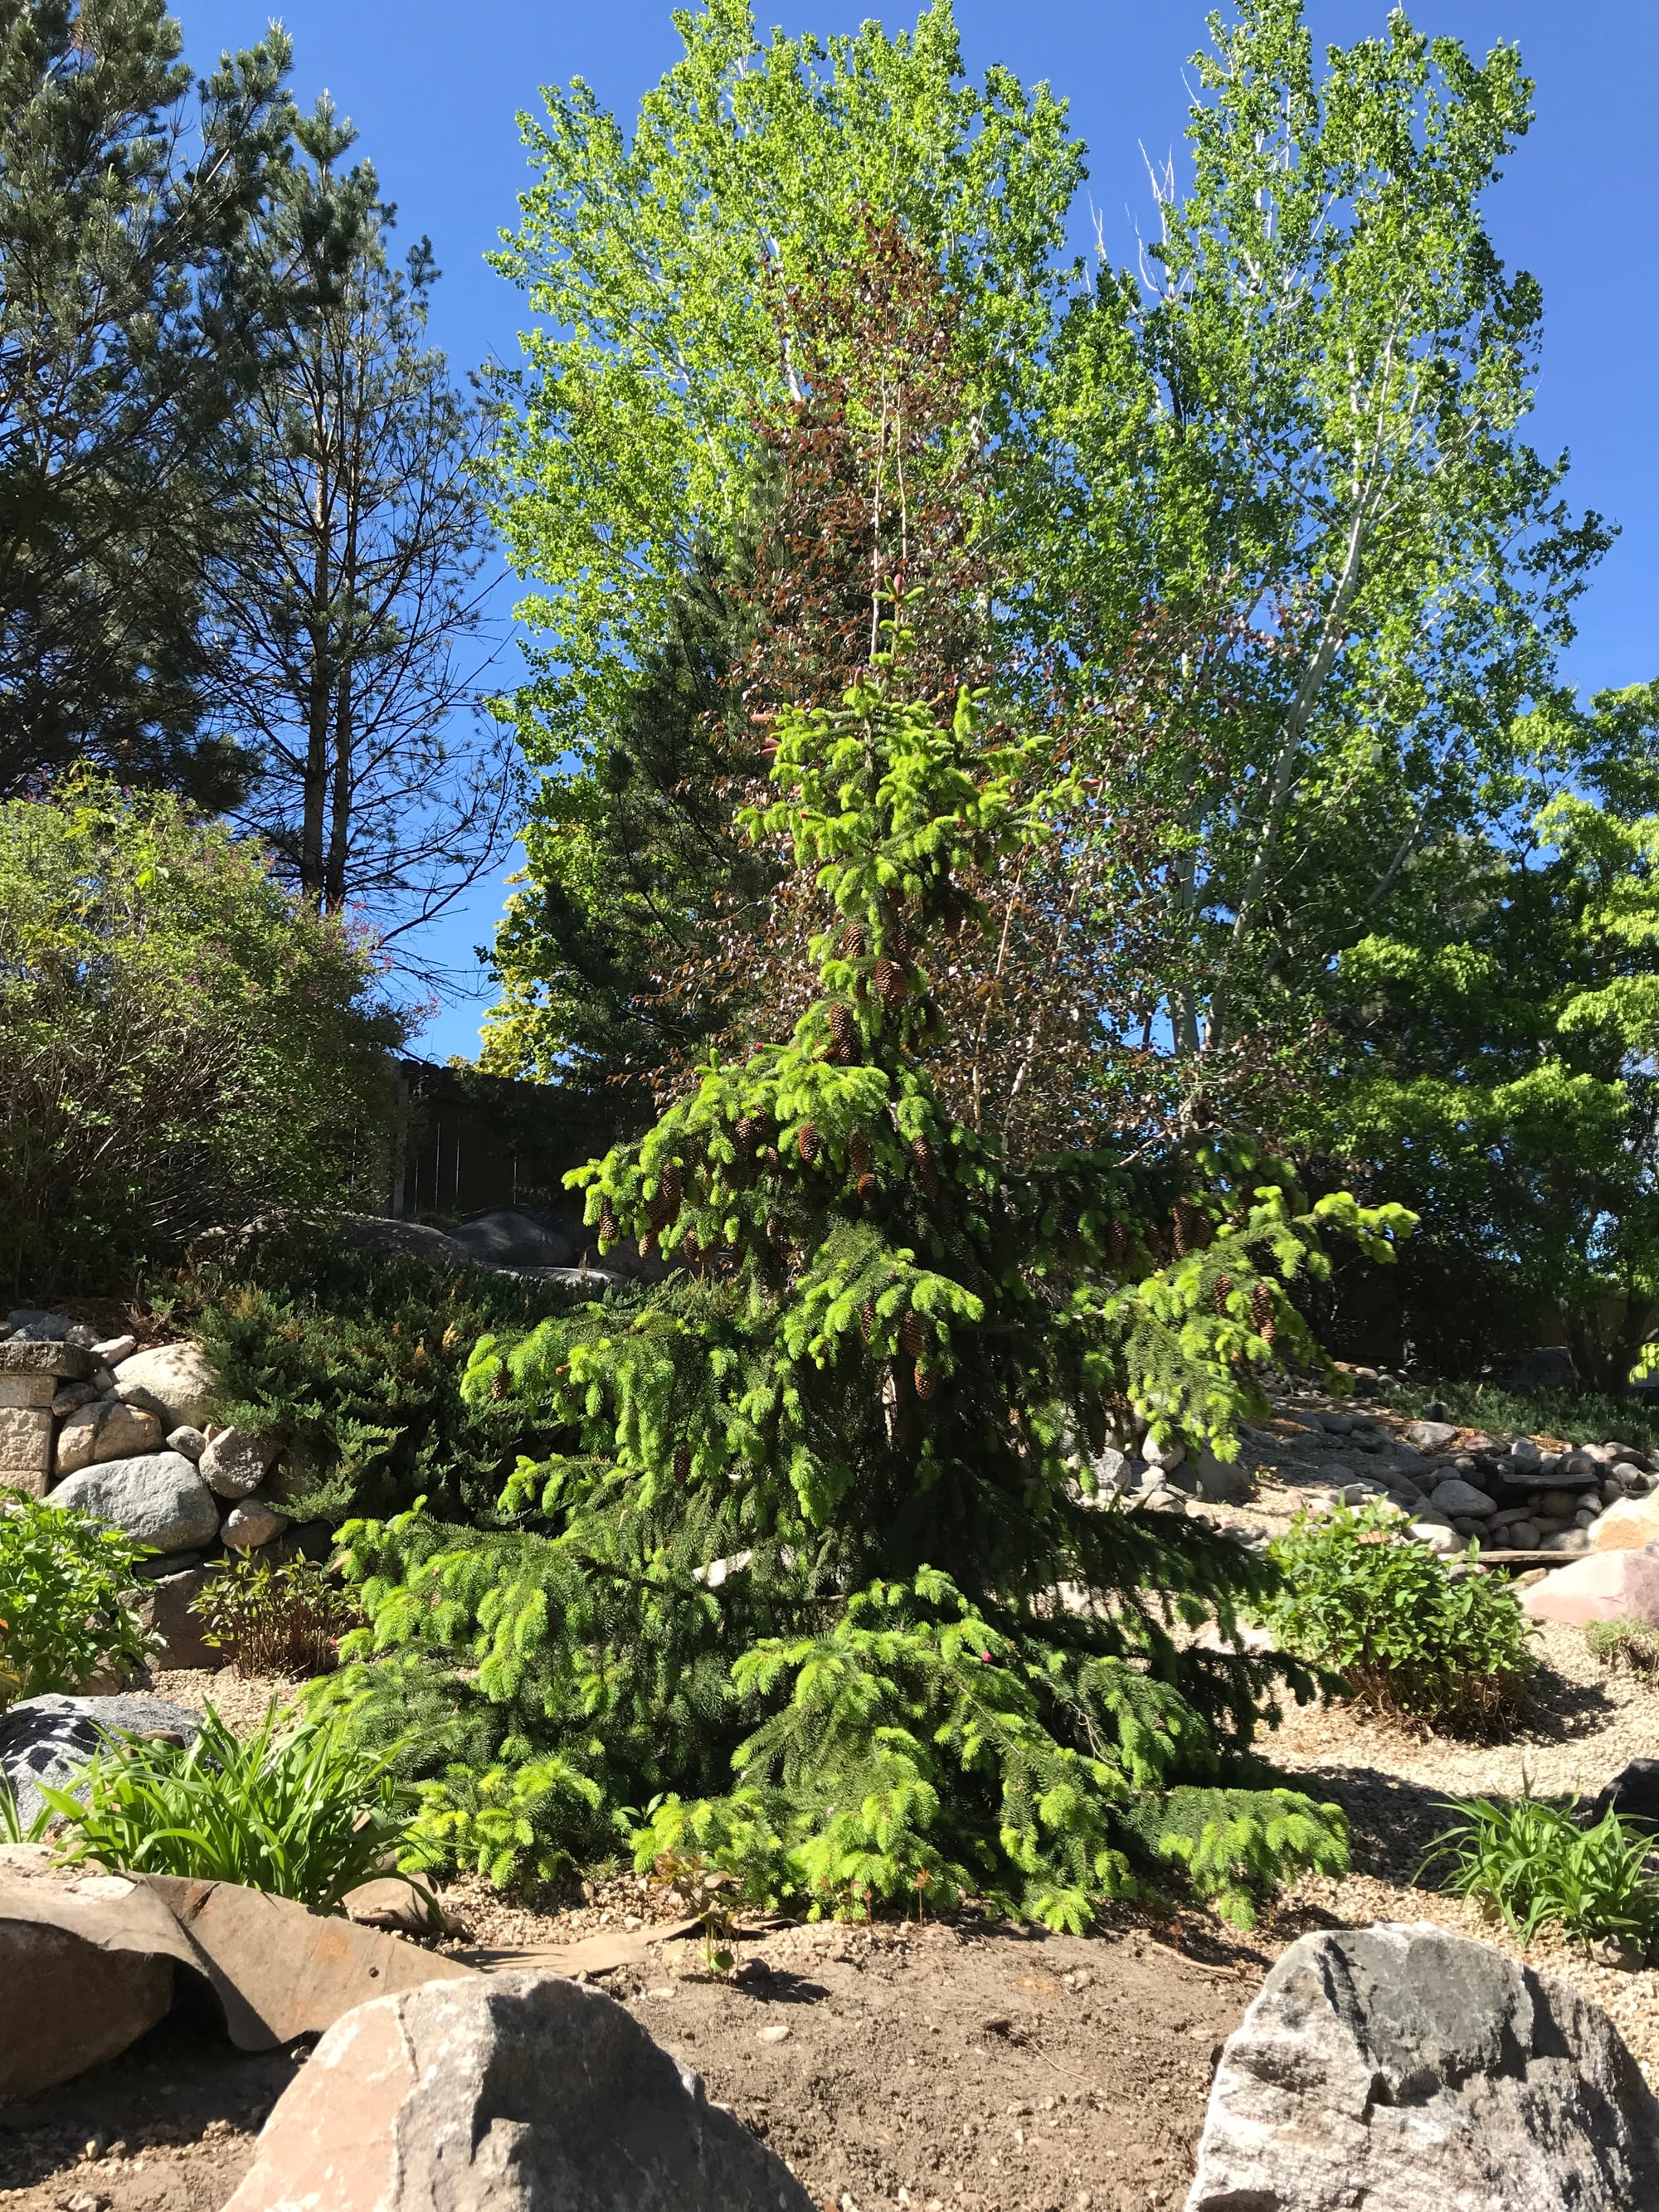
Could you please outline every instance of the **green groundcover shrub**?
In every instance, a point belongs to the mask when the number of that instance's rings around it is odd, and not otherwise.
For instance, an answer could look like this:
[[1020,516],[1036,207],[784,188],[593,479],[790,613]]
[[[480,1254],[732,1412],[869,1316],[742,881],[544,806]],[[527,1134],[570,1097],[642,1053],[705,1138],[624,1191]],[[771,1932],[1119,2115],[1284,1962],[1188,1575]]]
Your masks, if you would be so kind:
[[222,1383],[220,1419],[281,1439],[285,1463],[300,1488],[287,1504],[296,1516],[337,1521],[349,1516],[396,1514],[424,1495],[444,1518],[494,1520],[497,1500],[520,1456],[550,1450],[556,1427],[523,1406],[464,1397],[461,1382],[473,1344],[488,1331],[523,1331],[578,1303],[562,1289],[468,1270],[451,1275],[420,1261],[393,1260],[323,1245],[301,1256],[276,1250],[263,1261],[259,1282],[228,1280],[216,1268],[198,1268],[179,1290],[157,1285],[151,1298],[161,1316],[200,1339]]
[[836,710],[785,713],[775,725],[776,805],[750,823],[795,857],[798,910],[815,916],[792,1033],[738,1060],[711,1062],[647,1136],[577,1172],[602,1248],[629,1237],[678,1269],[631,1311],[592,1307],[479,1339],[463,1395],[552,1432],[545,1456],[525,1455],[501,1498],[518,1526],[461,1530],[426,1511],[347,1525],[340,1539],[368,1622],[313,1697],[376,1741],[398,1740],[423,1787],[416,1846],[508,1880],[629,1846],[640,1863],[702,1862],[732,1875],[748,1896],[854,1916],[967,1898],[1067,1929],[1149,1887],[1180,1891],[1246,1924],[1275,1883],[1346,1863],[1341,1813],[1282,1784],[1253,1750],[1279,1695],[1311,1696],[1316,1677],[1296,1656],[1213,1649],[1182,1632],[1270,1600],[1277,1571],[1198,1521],[1126,1510],[1094,1493],[1087,1456],[1135,1419],[1227,1454],[1272,1357],[1317,1358],[1291,1291],[1324,1270],[1333,1231],[1387,1258],[1403,1218],[1338,1194],[1309,1206],[1285,1172],[1243,1143],[1152,1146],[1137,1163],[1075,1151],[1021,1164],[951,1114],[937,1068],[947,1051],[927,963],[995,958],[974,882],[1046,835],[1039,747],[1004,746],[981,732],[977,705],[906,699],[890,654]]
[[1379,1713],[1453,1727],[1499,1727],[1512,1716],[1534,1668],[1528,1625],[1507,1583],[1469,1571],[1457,1577],[1425,1544],[1400,1541],[1401,1516],[1388,1505],[1371,1504],[1300,1516],[1268,1551],[1283,1579],[1261,1616],[1281,1647],[1340,1674],[1356,1702]]
[[130,794],[88,775],[61,785],[51,798],[0,803],[0,1285],[106,1289],[137,1262],[170,1259],[209,1230],[239,1230],[259,1217],[338,1208],[358,1176],[372,1176],[392,1103],[386,1053],[405,1033],[402,1019],[377,1003],[372,947],[278,886],[258,849],[167,796]]

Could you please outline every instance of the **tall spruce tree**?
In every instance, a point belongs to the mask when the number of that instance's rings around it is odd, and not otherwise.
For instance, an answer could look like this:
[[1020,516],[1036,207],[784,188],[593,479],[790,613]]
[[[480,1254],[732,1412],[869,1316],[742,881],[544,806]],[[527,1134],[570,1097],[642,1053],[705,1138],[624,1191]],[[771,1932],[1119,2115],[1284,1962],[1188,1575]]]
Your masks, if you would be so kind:
[[234,748],[199,733],[213,691],[202,580],[224,537],[240,478],[239,415],[270,338],[275,306],[251,245],[252,227],[284,156],[289,42],[280,30],[222,65],[194,91],[175,22],[156,0],[3,0],[0,6],[0,795],[30,789],[76,760],[94,759],[129,783],[173,783],[215,805],[234,791],[242,772]]
[[421,1516],[345,1532],[387,1661],[355,1670],[331,1693],[394,1725],[419,1695],[458,1759],[429,1789],[426,1834],[501,1871],[572,1848],[599,1808],[668,1798],[629,1826],[641,1862],[692,1855],[737,1872],[752,1891],[839,1912],[970,1893],[1070,1928],[1145,1879],[1174,1881],[1245,1922],[1261,1888],[1299,1867],[1341,1863],[1340,1816],[1279,1786],[1249,1753],[1260,1710],[1279,1683],[1310,1686],[1294,1662],[1204,1649],[1172,1632],[1212,1616],[1229,1627],[1271,1571],[1206,1525],[1133,1510],[1095,1493],[1089,1455],[1135,1420],[1226,1452],[1273,1348],[1315,1358],[1290,1286],[1327,1267],[1320,1234],[1337,1227],[1386,1255],[1402,1215],[1338,1195],[1310,1208],[1244,1151],[1124,1166],[1073,1152],[1017,1168],[944,1106],[927,1068],[937,967],[987,957],[985,913],[966,887],[1006,852],[1047,836],[1044,803],[1021,799],[1044,741],[987,742],[970,693],[951,703],[908,696],[900,637],[836,707],[784,709],[774,726],[773,800],[747,827],[784,841],[818,909],[805,1013],[783,1039],[708,1067],[645,1138],[574,1174],[604,1247],[630,1237],[680,1271],[634,1312],[604,1305],[477,1348],[465,1386],[560,1425],[568,1455],[519,1470],[502,1505],[536,1516],[526,1531],[483,1535],[438,1529]]

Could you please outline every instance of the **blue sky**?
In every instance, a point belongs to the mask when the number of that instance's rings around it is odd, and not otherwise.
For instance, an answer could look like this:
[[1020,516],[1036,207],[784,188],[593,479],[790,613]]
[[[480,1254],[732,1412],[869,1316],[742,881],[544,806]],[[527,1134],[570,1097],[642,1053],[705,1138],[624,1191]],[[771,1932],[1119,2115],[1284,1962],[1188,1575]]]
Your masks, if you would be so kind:
[[[1543,282],[1547,344],[1532,440],[1547,453],[1571,448],[1573,498],[1620,521],[1624,531],[1584,605],[1568,674],[1586,690],[1659,675],[1652,596],[1659,574],[1659,140],[1650,113],[1659,70],[1659,7],[1643,0],[1416,0],[1407,12],[1424,32],[1455,35],[1481,52],[1498,40],[1517,40],[1537,89],[1538,119],[1491,203],[1498,248]],[[514,119],[544,84],[580,74],[624,119],[679,50],[665,0],[290,0],[281,15],[295,43],[295,93],[305,104],[325,88],[357,125],[407,236],[430,235],[445,273],[434,309],[434,334],[459,368],[515,351],[522,300],[483,264],[527,176]],[[1202,0],[957,0],[966,63],[975,76],[995,61],[1070,98],[1073,129],[1090,148],[1088,199],[1103,219],[1108,249],[1126,259],[1149,203],[1141,155],[1178,154],[1187,103],[1185,58],[1204,41]],[[201,70],[222,48],[257,40],[272,13],[269,0],[175,0],[191,60]],[[760,6],[762,21],[829,34],[878,13],[893,28],[915,13],[821,0],[817,6]],[[416,1048],[435,1058],[473,1052],[486,994],[452,996]],[[1383,27],[1382,0],[1310,0],[1315,35],[1344,44]],[[443,951],[458,960],[489,935],[504,893],[492,882],[450,921]],[[1079,205],[1078,246],[1089,244],[1090,209]]]

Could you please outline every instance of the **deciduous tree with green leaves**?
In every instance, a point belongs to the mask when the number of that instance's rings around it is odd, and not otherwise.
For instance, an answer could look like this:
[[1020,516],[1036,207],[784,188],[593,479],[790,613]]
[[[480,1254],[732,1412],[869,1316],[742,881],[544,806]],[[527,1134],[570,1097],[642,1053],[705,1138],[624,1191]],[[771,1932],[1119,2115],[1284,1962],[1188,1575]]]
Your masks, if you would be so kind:
[[1268,1025],[1297,1035],[1331,959],[1419,896],[1409,872],[1425,848],[1479,828],[1510,801],[1516,714],[1553,699],[1574,603],[1608,538],[1597,516],[1574,517],[1561,495],[1565,460],[1540,458],[1523,440],[1543,313],[1536,280],[1501,264],[1483,204],[1530,118],[1530,88],[1514,47],[1501,44],[1479,64],[1455,40],[1422,36],[1396,9],[1383,35],[1328,51],[1321,73],[1301,0],[1244,0],[1233,20],[1212,19],[1188,133],[1191,183],[1157,179],[1161,228],[1133,274],[1109,267],[1068,316],[1057,346],[1050,437],[1059,455],[1047,550],[1032,562],[1058,628],[1087,663],[1103,659],[1146,603],[1225,610],[1232,619],[1238,702],[1212,775],[1194,785],[1169,885],[1170,943],[1195,951],[1194,975],[1170,996],[1174,1043],[1201,1089],[1232,1039]]
[[1335,1178],[1382,1187],[1420,1214],[1423,1233],[1401,1267],[1405,1328],[1438,1372],[1472,1371],[1541,1328],[1571,1345],[1583,1382],[1617,1394],[1659,1322],[1659,1188],[1654,1177],[1659,1106],[1652,1071],[1659,1033],[1659,781],[1653,771],[1656,687],[1640,685],[1598,696],[1586,713],[1556,708],[1527,718],[1516,734],[1517,760],[1531,770],[1510,823],[1429,846],[1414,859],[1390,920],[1344,952],[1324,991],[1321,1081],[1302,1097],[1294,1144]]
[[[977,88],[965,81],[950,5],[925,8],[912,33],[889,35],[877,22],[831,41],[760,35],[749,0],[717,0],[676,16],[685,53],[643,102],[631,137],[580,82],[546,91],[544,117],[520,118],[536,174],[518,231],[495,264],[526,291],[538,323],[525,339],[526,365],[495,388],[505,415],[493,476],[497,519],[514,563],[532,587],[523,606],[536,674],[514,702],[521,747],[544,775],[526,834],[528,887],[514,902],[497,949],[503,1000],[487,1032],[487,1061],[501,1073],[544,1072],[568,1050],[589,1051],[598,947],[676,921],[741,866],[725,819],[708,821],[708,787],[732,773],[731,720],[717,712],[690,733],[678,724],[684,702],[741,658],[748,633],[726,598],[751,562],[769,425],[805,391],[787,306],[794,290],[854,261],[869,227],[897,222],[957,302],[969,408],[981,441],[1017,441],[1035,403],[1037,362],[1055,316],[1066,210],[1082,169],[1060,102],[995,68]],[[664,847],[661,883],[653,888],[640,829],[656,826]]]

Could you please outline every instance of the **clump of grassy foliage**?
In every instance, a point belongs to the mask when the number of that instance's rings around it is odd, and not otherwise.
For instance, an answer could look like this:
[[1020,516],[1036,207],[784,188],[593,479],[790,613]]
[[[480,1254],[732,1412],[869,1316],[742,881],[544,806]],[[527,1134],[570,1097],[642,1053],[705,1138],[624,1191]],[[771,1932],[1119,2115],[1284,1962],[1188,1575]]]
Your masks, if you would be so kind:
[[1445,1888],[1480,1903],[1528,1942],[1542,1929],[1554,1926],[1572,1940],[1619,1937],[1650,1957],[1659,1945],[1659,1888],[1645,1869],[1653,1838],[1627,1826],[1613,1810],[1589,1826],[1579,1821],[1577,1798],[1558,1802],[1535,1797],[1528,1790],[1514,1802],[1486,1798],[1448,1802],[1443,1808],[1458,1817],[1431,1849],[1419,1875],[1442,1867]]
[[389,1851],[403,1846],[413,1794],[394,1777],[388,1756],[368,1751],[325,1722],[305,1720],[279,1728],[274,1709],[250,1738],[240,1740],[210,1706],[195,1740],[185,1747],[130,1737],[92,1761],[70,1790],[41,1788],[40,1794],[63,1823],[60,1848],[70,1859],[91,1858],[128,1870],[229,1881],[298,1900],[321,1912],[333,1910],[346,1893],[378,1872]]
[[555,1429],[528,1407],[465,1397],[461,1385],[471,1348],[485,1332],[524,1331],[577,1303],[562,1289],[467,1270],[449,1274],[425,1264],[325,1247],[301,1258],[276,1250],[263,1261],[258,1282],[240,1281],[204,1267],[153,1300],[160,1316],[199,1337],[222,1383],[220,1419],[281,1438],[285,1466],[303,1486],[284,1504],[295,1516],[337,1522],[353,1515],[398,1513],[424,1495],[445,1518],[487,1521],[520,1455],[551,1449]]
[[0,1708],[16,1698],[81,1689],[106,1656],[119,1664],[137,1665],[148,1656],[151,1644],[131,1601],[135,1568],[145,1549],[82,1513],[15,1490],[0,1490]]
[[1622,1671],[1649,1679],[1659,1674],[1659,1632],[1650,1624],[1637,1619],[1625,1618],[1585,1624],[1584,1640],[1593,1656],[1610,1672]]
[[1418,1541],[1401,1541],[1402,1516],[1387,1504],[1299,1515],[1288,1533],[1267,1547],[1282,1578],[1261,1614],[1280,1646],[1340,1674],[1355,1702],[1380,1715],[1456,1729],[1498,1729],[1512,1720],[1534,1668],[1529,1625],[1507,1584],[1469,1571],[1454,1577],[1446,1562]]
[[425,1841],[503,1879],[602,1854],[627,1835],[641,1863],[694,1856],[760,1896],[841,1915],[975,1896],[1055,1927],[1082,1928],[1104,1902],[1167,1883],[1245,1925],[1275,1882],[1346,1863],[1340,1812],[1279,1785],[1251,1747],[1277,1692],[1313,1695],[1316,1677],[1295,1656],[1206,1650],[1176,1632],[1270,1601],[1277,1571],[1198,1522],[1119,1509],[1080,1492],[1081,1451],[1135,1419],[1229,1452],[1239,1413],[1265,1410],[1255,1375],[1279,1350],[1317,1358],[1290,1290],[1324,1268],[1328,1228],[1386,1257],[1401,1218],[1339,1195],[1307,1206],[1287,1174],[1241,1145],[1150,1156],[1133,1166],[1080,1151],[1018,1164],[944,1103],[926,946],[948,932],[947,960],[971,962],[988,925],[972,883],[1045,833],[1038,757],[985,739],[970,697],[951,712],[904,697],[890,653],[835,711],[787,711],[776,723],[776,805],[750,824],[795,854],[799,899],[817,910],[799,1021],[785,1041],[709,1067],[644,1139],[578,1172],[603,1247],[629,1235],[680,1271],[629,1313],[595,1307],[479,1340],[463,1389],[472,1408],[503,1407],[553,1448],[520,1462],[501,1500],[517,1527],[459,1530],[422,1511],[346,1527],[340,1540],[368,1621],[313,1709],[344,1709],[369,1740],[417,1742]]

